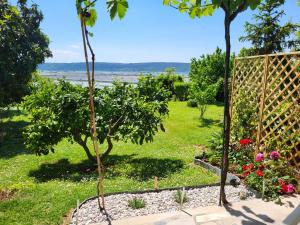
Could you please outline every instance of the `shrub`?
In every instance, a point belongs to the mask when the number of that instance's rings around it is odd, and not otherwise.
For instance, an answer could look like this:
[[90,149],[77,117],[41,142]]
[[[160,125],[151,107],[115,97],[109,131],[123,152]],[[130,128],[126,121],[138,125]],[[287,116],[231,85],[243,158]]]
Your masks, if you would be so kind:
[[128,203],[129,207],[133,208],[134,209],[138,209],[146,207],[144,206],[146,205],[144,200],[142,199],[140,199],[136,197],[133,197],[135,198],[129,200]]
[[209,146],[212,151],[216,151],[221,152],[223,148],[223,131],[218,131],[220,132],[213,132],[212,135],[211,139],[209,141]]
[[168,69],[166,69],[166,71],[158,76],[156,78],[159,83],[161,87],[168,91],[169,91],[170,95],[169,97],[171,98],[175,95],[175,91],[174,86],[175,82],[184,82],[184,80],[183,76],[176,74],[174,69],[170,68]]
[[194,108],[197,107],[197,101],[194,99],[189,99],[187,102],[187,106],[190,107]]
[[[35,84],[33,90],[33,94],[25,97],[24,108],[29,111],[32,116],[32,123],[28,126],[24,132],[25,142],[26,148],[34,151],[38,155],[47,154],[54,151],[54,146],[64,138],[77,142],[83,149],[90,160],[96,159],[91,153],[88,144],[88,138],[90,138],[90,123],[88,89],[80,86],[76,86],[66,81],[62,80],[55,82],[45,79],[39,79]],[[167,98],[163,89],[162,90],[152,82],[153,78],[149,78],[135,87],[128,84],[115,82],[112,87],[95,90],[95,107],[98,136],[99,143],[107,142],[107,147],[101,157],[106,157],[111,151],[113,147],[113,141],[130,141],[136,144],[142,144],[145,142],[152,142],[154,136],[158,131],[159,127],[164,132],[163,120],[168,113]],[[148,95],[145,88],[146,83],[153,93]]]
[[177,204],[182,204],[188,201],[188,199],[186,194],[187,193],[181,190],[177,190],[175,194],[174,193],[175,202],[179,203]]
[[175,82],[174,84],[174,88],[175,96],[176,100],[182,101],[186,101],[188,97],[189,93],[189,83],[183,82]]

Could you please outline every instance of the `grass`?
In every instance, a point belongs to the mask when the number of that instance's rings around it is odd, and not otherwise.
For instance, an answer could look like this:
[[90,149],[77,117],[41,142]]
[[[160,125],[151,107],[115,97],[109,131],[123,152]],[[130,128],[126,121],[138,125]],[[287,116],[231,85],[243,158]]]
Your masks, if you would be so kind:
[[144,208],[146,204],[144,200],[140,198],[136,198],[136,197],[134,198],[129,200],[128,202],[128,206],[132,208],[133,209],[137,209]]
[[[45,156],[37,156],[31,152],[24,149],[22,136],[20,130],[29,123],[29,117],[22,112],[16,110],[6,113],[1,113],[3,130],[7,133],[5,140],[0,146],[0,189],[14,189],[18,190],[10,200],[0,201],[0,224],[7,225],[20,224],[24,225],[47,224],[61,224],[65,217],[76,204],[77,198],[81,201],[88,197],[96,195],[96,182],[97,174],[86,159],[84,152],[79,145],[70,143],[66,140],[62,141],[55,147],[56,152]],[[200,123],[198,110],[194,108],[188,108],[185,102],[171,102],[169,106],[170,110],[170,116],[165,122],[166,132],[157,134],[153,143],[145,144],[141,146],[128,143],[116,143],[110,157],[105,161],[106,167],[105,192],[131,191],[138,190],[153,189],[153,177],[157,176],[159,180],[159,188],[192,185],[209,184],[217,181],[217,177],[206,170],[192,164],[196,145],[206,145],[213,131],[220,129],[220,121],[222,117],[222,106],[210,105],[205,115],[205,123]]]

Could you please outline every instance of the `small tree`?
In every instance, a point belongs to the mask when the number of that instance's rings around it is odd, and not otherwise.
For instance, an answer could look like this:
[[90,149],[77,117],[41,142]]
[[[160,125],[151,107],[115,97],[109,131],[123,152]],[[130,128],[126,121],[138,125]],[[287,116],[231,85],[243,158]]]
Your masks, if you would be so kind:
[[220,195],[220,199],[219,203],[221,206],[221,200],[225,204],[229,203],[226,199],[225,189],[225,185],[227,174],[229,164],[228,159],[230,135],[230,125],[229,102],[229,87],[228,83],[230,71],[230,53],[231,49],[230,36],[230,26],[232,21],[236,18],[238,14],[248,9],[250,7],[253,11],[261,2],[261,0],[238,0],[234,1],[228,0],[210,0],[206,1],[190,0],[181,0],[177,1],[169,0],[163,0],[163,5],[169,5],[177,9],[182,13],[188,13],[191,18],[200,18],[203,16],[211,16],[216,9],[220,8],[224,11],[225,15],[224,21],[226,49],[225,62],[224,87],[224,100],[225,104],[224,109],[224,122],[223,153],[221,181]]
[[284,2],[284,0],[279,1],[277,0],[267,0],[258,7],[258,14],[254,14],[253,18],[256,22],[254,25],[246,21],[245,28],[246,35],[239,38],[239,40],[243,42],[248,41],[252,43],[252,48],[248,49],[243,49],[240,55],[252,55],[269,54],[282,51],[286,48],[298,48],[300,44],[299,40],[291,38],[294,34],[299,26],[290,22],[288,22],[281,26],[280,20],[285,14],[283,9],[278,9]]
[[220,78],[216,83],[212,84],[210,82],[206,77],[202,77],[202,80],[198,79],[197,82],[193,82],[191,86],[190,97],[190,98],[195,100],[200,111],[200,119],[202,120],[206,111],[207,105],[210,104],[214,103],[216,100],[216,95],[222,81]]
[[[90,160],[94,161],[95,159],[90,150],[88,144],[88,139],[91,138],[89,119],[90,117],[88,104],[89,100],[88,89],[80,86],[75,86],[66,81],[61,80],[57,83],[47,80],[42,79],[35,83],[35,86],[32,95],[25,97],[24,108],[29,111],[32,116],[32,124],[28,126],[24,133],[26,147],[31,150],[35,151],[37,155],[47,154],[54,151],[54,146],[64,138],[74,141],[81,146]],[[154,93],[160,93],[156,95],[145,95],[144,85],[141,81],[136,88],[131,85],[115,82],[111,88],[95,89],[95,109],[97,126],[98,140],[102,143],[107,142],[107,148],[101,156],[102,159],[107,156],[113,148],[113,141],[130,141],[136,144],[142,144],[145,142],[152,142],[154,136],[158,131],[159,126],[164,131],[162,122],[163,118],[168,114],[167,99],[167,95],[165,91],[160,89],[156,82],[152,82],[153,78],[148,78],[147,83]]]
[[0,107],[6,106],[12,103],[16,103],[20,102],[24,95],[29,93],[28,83],[30,82],[32,74],[37,69],[37,65],[44,62],[45,58],[50,57],[51,53],[48,47],[49,41],[46,35],[40,30],[40,24],[43,19],[43,15],[38,9],[36,4],[29,6],[26,5],[26,0],[18,1],[17,7],[10,5],[7,0],[1,0],[0,3]]

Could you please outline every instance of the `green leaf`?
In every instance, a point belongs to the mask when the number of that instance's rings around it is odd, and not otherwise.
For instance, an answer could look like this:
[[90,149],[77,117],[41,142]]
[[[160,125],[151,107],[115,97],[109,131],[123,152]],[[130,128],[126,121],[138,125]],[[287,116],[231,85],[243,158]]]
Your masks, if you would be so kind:
[[170,5],[170,0],[163,0],[163,5]]
[[118,14],[119,19],[122,19],[125,15],[127,11],[128,7],[128,3],[127,0],[110,0],[108,1],[107,2],[107,7],[110,14],[110,17],[112,21]]
[[86,24],[87,26],[91,26],[91,27],[95,25],[97,18],[97,11],[95,9],[92,9],[88,10],[88,11],[90,15],[90,17],[86,17]]

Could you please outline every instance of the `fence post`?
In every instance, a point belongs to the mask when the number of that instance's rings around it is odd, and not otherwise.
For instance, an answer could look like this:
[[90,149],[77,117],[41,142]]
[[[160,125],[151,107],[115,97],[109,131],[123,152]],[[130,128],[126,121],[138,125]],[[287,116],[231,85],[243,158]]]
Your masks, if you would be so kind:
[[233,94],[235,89],[234,89],[236,73],[236,58],[234,58],[234,62],[233,71],[231,78],[231,91],[229,97],[230,95],[229,103],[230,101],[230,120],[232,119],[233,103]]
[[264,112],[265,104],[266,91],[268,75],[269,71],[269,55],[266,55],[264,61],[265,59],[264,66],[264,72],[262,81],[261,85],[262,89],[262,95],[260,99],[259,117],[258,122],[258,127],[256,145],[256,150],[254,156],[254,158],[260,149],[260,144],[262,133],[262,125]]

